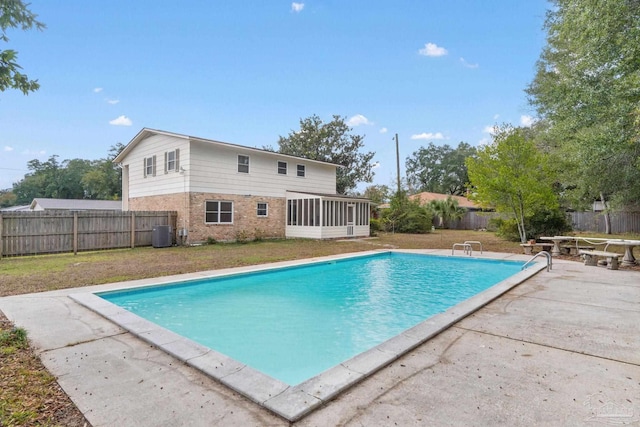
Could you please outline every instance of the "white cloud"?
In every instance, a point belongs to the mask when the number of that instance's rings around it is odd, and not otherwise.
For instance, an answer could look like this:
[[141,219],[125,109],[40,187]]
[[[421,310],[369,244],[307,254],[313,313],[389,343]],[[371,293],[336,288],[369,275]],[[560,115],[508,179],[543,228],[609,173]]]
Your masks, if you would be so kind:
[[117,126],[131,126],[132,124],[132,120],[127,117],[123,115],[120,116],[113,120],[109,121],[109,124]]
[[494,120],[497,120],[500,116],[499,114],[495,114],[493,117]]
[[99,93],[103,91],[103,88],[99,87],[97,87],[93,89],[94,94],[95,93]]
[[430,133],[415,134],[410,137],[410,139],[415,140],[440,140],[445,139],[444,135],[443,134],[439,132],[434,133],[428,132]]
[[522,115],[520,118],[520,123],[522,126],[529,127],[530,127],[538,120],[533,117],[528,115]]
[[368,125],[373,125],[373,122],[369,121],[366,117],[360,114],[358,114],[353,116],[347,121],[347,125],[351,126]]
[[493,135],[495,132],[495,125],[489,125],[485,126],[482,132],[485,133],[487,133]]
[[4,146],[4,147],[3,151],[8,152],[10,152],[14,150],[13,147],[8,146]]
[[116,99],[107,99],[106,102],[112,105],[118,104],[120,101]]
[[388,129],[386,127],[382,127],[379,131],[379,133],[384,134],[388,132]]
[[460,59],[460,61],[464,67],[472,69],[475,69],[479,67],[479,64],[475,63],[470,63],[466,61],[462,56]]
[[447,55],[447,52],[448,53],[446,49],[442,47],[440,47],[433,43],[426,43],[424,48],[423,48],[418,51],[420,55],[428,56],[433,57],[437,57]]
[[297,13],[301,12],[304,8],[304,3],[302,3],[292,2],[291,7],[291,11]]

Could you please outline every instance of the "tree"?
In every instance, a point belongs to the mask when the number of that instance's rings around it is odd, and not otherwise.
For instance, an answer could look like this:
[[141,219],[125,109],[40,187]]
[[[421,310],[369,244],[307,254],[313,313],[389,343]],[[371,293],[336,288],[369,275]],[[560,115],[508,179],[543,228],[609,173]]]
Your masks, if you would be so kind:
[[405,191],[399,191],[394,194],[390,201],[390,207],[382,211],[382,220],[387,231],[403,233],[427,233],[431,231],[433,213],[425,206],[420,206],[419,201],[409,199]]
[[13,192],[16,197],[16,204],[30,203],[36,197],[71,199],[89,199],[116,200],[121,197],[121,170],[111,161],[125,147],[119,143],[110,148],[110,154],[107,158],[96,160],[70,159],[59,163],[57,154],[52,156],[44,162],[35,159],[28,162],[28,168],[31,172],[27,173],[23,179],[13,185]]
[[[376,152],[361,152],[360,150],[364,147],[363,136],[350,134],[353,130],[345,122],[343,117],[335,115],[330,123],[324,123],[316,114],[308,118],[300,120],[300,131],[291,131],[287,137],[280,136],[278,142],[279,147],[278,152],[285,154],[297,156],[309,159],[333,163],[343,166],[337,170],[336,185],[336,193],[345,195],[347,191],[354,189],[359,182],[371,182],[374,174],[371,162]],[[270,146],[264,149],[272,149]]]
[[113,163],[113,159],[126,147],[121,143],[118,143],[111,147],[107,158],[97,160],[92,164],[92,168],[83,175],[82,182],[86,198],[104,200],[112,199],[117,200],[121,198],[122,190],[122,173],[120,168]]
[[515,220],[521,242],[525,243],[527,239],[527,219],[540,210],[552,210],[558,208],[558,201],[553,189],[555,179],[548,165],[548,157],[537,148],[533,140],[525,138],[525,133],[522,129],[505,126],[496,130],[492,143],[479,149],[476,157],[467,158],[467,164],[470,182],[473,187],[471,198],[485,208],[492,207],[497,211],[508,214]]
[[10,190],[6,189],[7,190],[0,190],[0,208],[10,207],[11,206],[15,205],[16,199],[17,199],[14,193]]
[[407,180],[410,188],[417,192],[425,191],[445,194],[464,195],[468,181],[467,168],[465,162],[466,158],[474,156],[476,152],[475,148],[464,142],[460,142],[457,148],[453,148],[446,144],[442,146],[437,146],[431,142],[426,148],[422,147],[406,159],[406,166]]
[[391,192],[390,188],[386,185],[371,185],[366,188],[363,193],[362,196],[367,198],[374,203],[378,204],[382,204],[388,202],[390,197]]
[[[28,5],[21,0],[0,0],[0,41],[5,42],[9,41],[6,31],[10,28],[19,28],[23,30],[28,30],[34,27],[39,30],[43,30],[46,26],[37,20],[37,16],[28,9]],[[17,62],[17,51],[8,49],[6,50],[0,50],[0,91],[4,91],[8,89],[17,89],[21,91],[26,95],[30,92],[37,90],[39,88],[39,84],[37,80],[30,80],[27,75],[20,73],[21,68]]]
[[550,124],[549,137],[554,140],[559,157],[565,161],[562,180],[567,190],[565,194],[576,203],[600,199],[605,203],[610,199],[620,206],[638,205],[637,195],[640,190],[640,78],[640,2],[636,0],[553,0],[553,8],[548,12],[545,24],[547,43],[538,61],[536,76],[527,90],[531,104],[536,107],[538,114]]
[[439,218],[441,228],[449,228],[450,222],[452,220],[457,220],[462,218],[466,212],[465,209],[459,206],[458,200],[454,199],[450,195],[444,200],[431,200],[428,204],[429,209]]

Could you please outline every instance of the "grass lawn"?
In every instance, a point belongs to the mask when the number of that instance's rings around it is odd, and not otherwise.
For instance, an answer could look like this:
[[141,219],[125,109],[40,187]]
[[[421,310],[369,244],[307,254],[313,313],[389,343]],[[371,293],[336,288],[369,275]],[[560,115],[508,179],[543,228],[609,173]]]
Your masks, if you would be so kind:
[[[381,234],[378,238],[356,241],[318,241],[298,239],[255,242],[243,244],[217,244],[194,247],[146,248],[67,254],[6,258],[0,260],[0,297],[29,293],[208,270],[387,248],[420,249],[451,249],[452,245],[467,240],[482,241],[484,251],[512,253],[523,253],[518,243],[506,241],[489,232],[439,230],[425,235]],[[12,426],[31,425],[56,426],[89,426],[84,418],[29,348],[25,331],[14,328],[0,312],[0,425]],[[612,238],[640,239],[636,236],[604,236]]]

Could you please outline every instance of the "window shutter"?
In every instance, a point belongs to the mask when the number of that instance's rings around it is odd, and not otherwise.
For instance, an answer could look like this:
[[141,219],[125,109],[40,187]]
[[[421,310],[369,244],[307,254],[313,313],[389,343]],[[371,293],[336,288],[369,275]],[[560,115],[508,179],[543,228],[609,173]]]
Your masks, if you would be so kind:
[[164,154],[164,173],[167,174],[168,172],[168,154],[166,151]]
[[143,160],[143,175],[145,179],[147,176],[147,159],[146,156]]
[[153,171],[152,176],[156,176],[156,163],[157,165],[156,159],[156,155],[153,155],[152,162],[152,169]]
[[175,171],[178,172],[180,171],[179,160],[179,149],[176,149],[175,152]]

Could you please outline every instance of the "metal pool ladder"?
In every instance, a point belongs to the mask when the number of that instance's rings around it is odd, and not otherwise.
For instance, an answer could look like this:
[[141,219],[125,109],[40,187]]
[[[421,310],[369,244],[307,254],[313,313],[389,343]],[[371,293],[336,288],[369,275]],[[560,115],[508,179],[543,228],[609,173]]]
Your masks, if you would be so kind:
[[550,253],[546,251],[541,251],[536,254],[522,266],[521,270],[523,270],[536,258],[542,255],[546,256],[547,262],[547,271],[549,272],[552,268],[552,258]]

